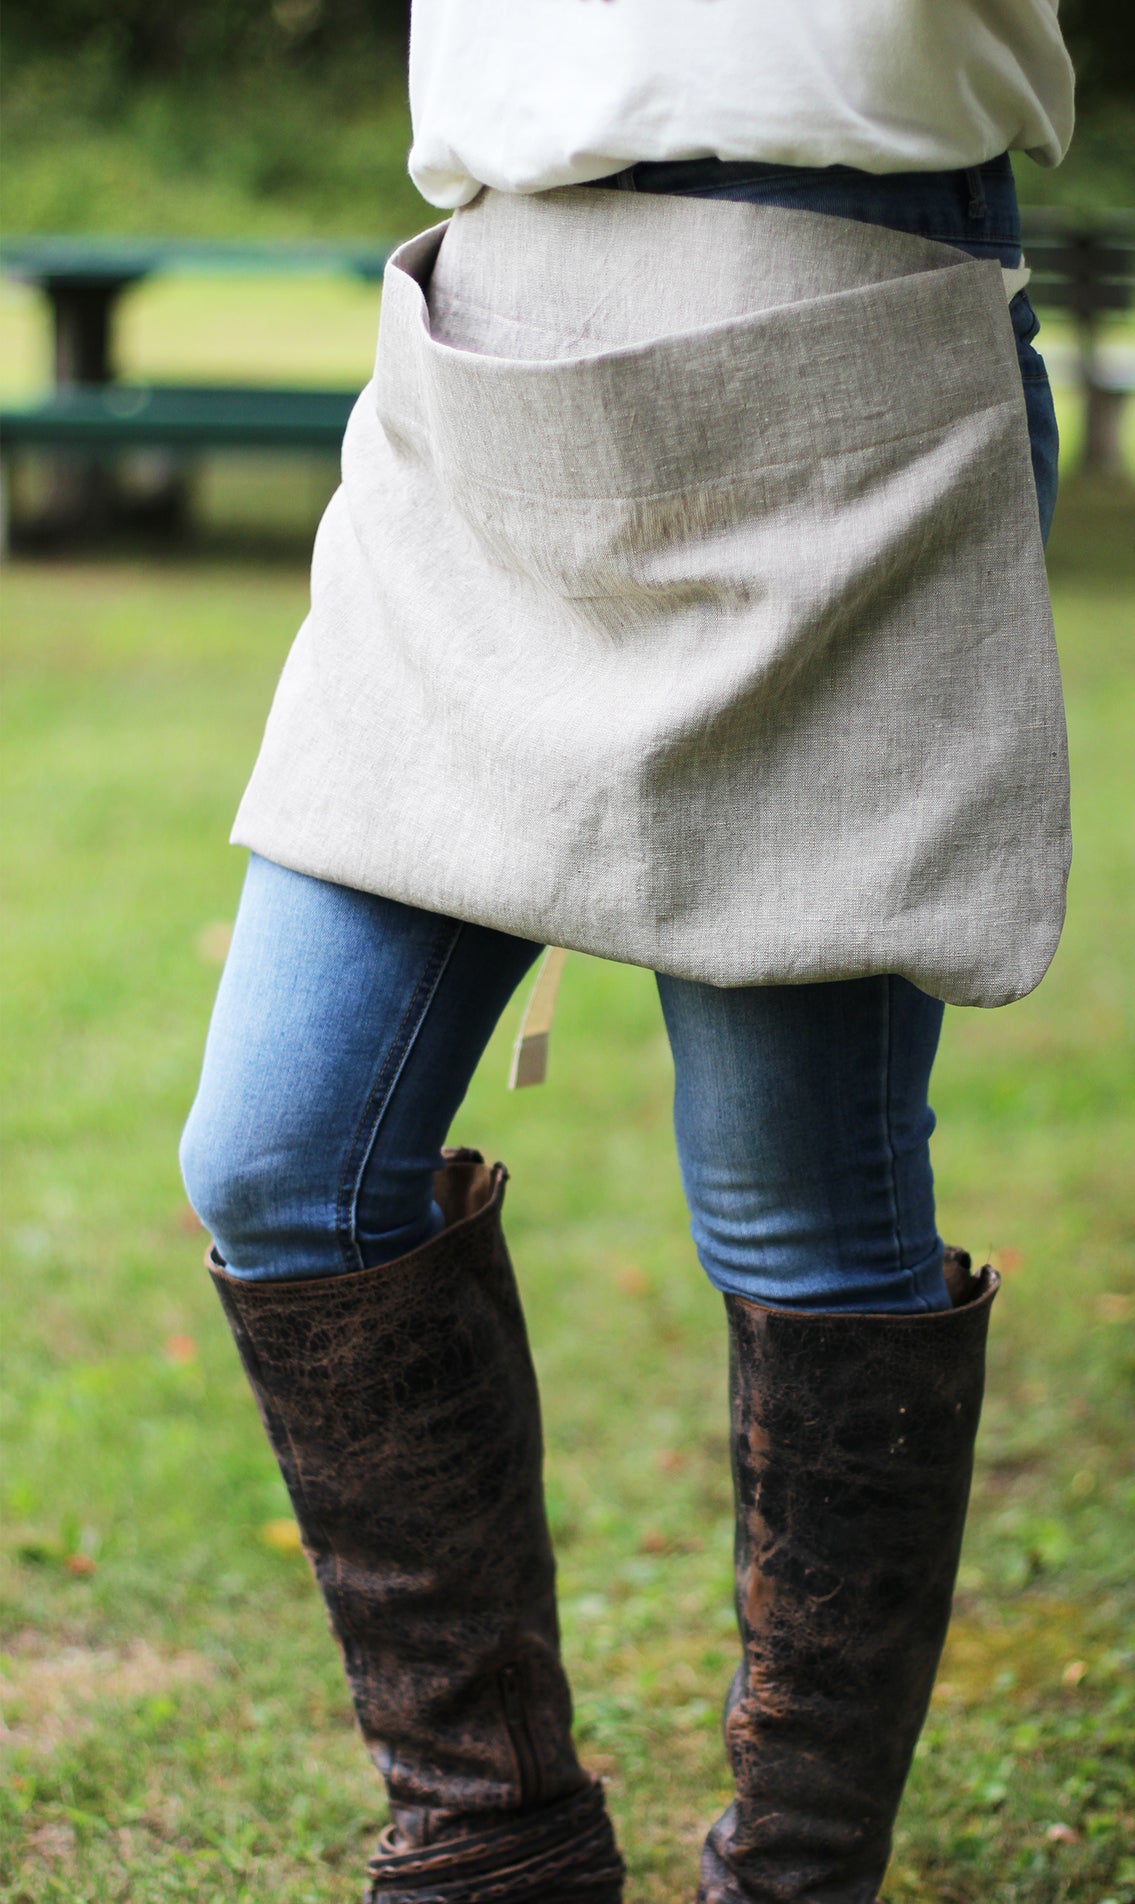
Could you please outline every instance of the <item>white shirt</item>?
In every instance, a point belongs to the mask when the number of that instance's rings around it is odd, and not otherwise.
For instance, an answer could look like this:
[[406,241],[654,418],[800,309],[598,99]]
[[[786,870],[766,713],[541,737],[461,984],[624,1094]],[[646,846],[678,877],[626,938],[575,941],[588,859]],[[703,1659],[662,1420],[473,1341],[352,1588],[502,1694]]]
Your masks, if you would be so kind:
[[609,175],[636,161],[707,157],[820,167],[839,163],[878,173],[972,167],[1008,149],[1023,149],[1044,165],[1058,164],[1068,145],[1073,123],[1073,73],[1057,20],[1057,0],[412,0],[410,92],[414,131],[409,171],[424,197],[443,208],[466,204],[484,184],[509,192],[534,192]]

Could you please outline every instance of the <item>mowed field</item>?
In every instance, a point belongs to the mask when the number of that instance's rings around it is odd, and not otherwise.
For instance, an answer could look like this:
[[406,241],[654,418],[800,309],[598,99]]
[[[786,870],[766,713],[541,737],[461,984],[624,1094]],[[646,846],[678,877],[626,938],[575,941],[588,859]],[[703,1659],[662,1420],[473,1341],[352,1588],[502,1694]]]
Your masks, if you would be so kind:
[[[330,472],[283,465],[205,471],[197,540],[181,551],[108,550],[12,560],[4,571],[4,942],[3,1703],[6,1737],[0,1899],[347,1904],[382,1816],[381,1792],[354,1734],[337,1658],[207,1275],[175,1155],[243,865],[225,839],[279,667],[305,604],[304,539]],[[1135,1502],[1130,1465],[1135,1322],[1132,738],[1135,502],[1129,487],[1068,484],[1050,554],[1075,774],[1076,854],[1067,931],[1052,972],[1034,997],[1002,1013],[949,1012],[936,1082],[936,1162],[943,1232],[1002,1268],[975,1498],[950,1643],[903,1811],[886,1895],[891,1904],[1131,1904],[1135,1897]],[[722,1314],[689,1245],[669,1130],[670,1064],[651,976],[575,957],[567,968],[548,1086],[512,1097],[504,1087],[519,998],[489,1051],[453,1135],[510,1163],[509,1225],[545,1395],[549,1493],[582,1752],[608,1779],[631,1871],[628,1904],[691,1904],[698,1841],[729,1795],[717,1713],[735,1660]],[[244,374],[254,347],[222,328],[200,285],[141,292],[124,343],[137,370]],[[373,307],[330,289],[262,310],[272,374],[310,376],[309,343],[332,378],[366,377]],[[35,313],[12,304],[12,323],[34,377]]]

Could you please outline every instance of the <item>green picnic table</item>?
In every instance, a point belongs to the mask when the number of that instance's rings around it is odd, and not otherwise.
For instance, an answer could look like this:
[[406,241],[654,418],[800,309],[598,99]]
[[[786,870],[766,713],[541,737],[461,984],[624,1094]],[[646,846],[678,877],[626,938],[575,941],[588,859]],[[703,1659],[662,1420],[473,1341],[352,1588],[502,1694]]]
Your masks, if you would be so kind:
[[[113,485],[106,464],[114,454],[137,449],[162,449],[177,459],[207,448],[337,452],[357,390],[184,383],[155,385],[124,383],[116,378],[114,331],[118,302],[133,285],[158,274],[297,276],[343,275],[378,285],[393,245],[379,241],[351,240],[296,243],[110,239],[98,237],[41,236],[12,239],[0,245],[0,267],[7,276],[34,286],[44,295],[52,324],[54,387],[33,402],[0,407],[0,439],[6,459],[28,447],[62,453],[53,511],[57,530],[105,513]],[[171,466],[168,489],[172,501],[180,488],[176,466]]]

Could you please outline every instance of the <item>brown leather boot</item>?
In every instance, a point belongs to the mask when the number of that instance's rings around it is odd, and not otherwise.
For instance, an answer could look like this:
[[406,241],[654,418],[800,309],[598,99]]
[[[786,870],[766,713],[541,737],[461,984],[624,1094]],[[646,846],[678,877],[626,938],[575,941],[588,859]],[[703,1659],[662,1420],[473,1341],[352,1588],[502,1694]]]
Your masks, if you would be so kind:
[[990,1267],[972,1277],[966,1254],[948,1251],[947,1276],[954,1307],[942,1313],[891,1316],[777,1311],[728,1296],[733,1466],[736,1504],[736,1594],[744,1658],[727,1701],[725,1735],[738,1796],[709,1834],[702,1858],[698,1904],[873,1904],[888,1861],[892,1828],[945,1638],[970,1486],[973,1450],[982,1399],[986,1326],[999,1279]]
[[559,1655],[553,1560],[544,1507],[539,1401],[520,1303],[500,1223],[506,1171],[467,1151],[450,1153],[434,1187],[447,1221],[440,1235],[395,1263],[308,1280],[250,1281],[230,1277],[214,1256],[210,1266],[340,1644],[363,1736],[388,1784],[392,1822],[370,1867],[369,1904],[412,1904],[424,1894],[444,1904],[619,1904],[623,1872],[600,1787],[583,1772],[571,1742],[571,1698]]

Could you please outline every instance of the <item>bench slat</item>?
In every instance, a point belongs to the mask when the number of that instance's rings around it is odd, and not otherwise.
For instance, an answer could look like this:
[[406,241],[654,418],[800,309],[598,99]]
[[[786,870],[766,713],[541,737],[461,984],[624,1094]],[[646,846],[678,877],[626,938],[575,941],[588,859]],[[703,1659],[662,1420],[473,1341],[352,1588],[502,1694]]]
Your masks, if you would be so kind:
[[276,243],[271,241],[127,239],[46,234],[7,238],[0,247],[0,270],[10,276],[41,284],[93,285],[104,286],[122,285],[156,273],[180,271],[209,274],[356,275],[368,281],[379,280],[394,244],[385,241],[341,240]]
[[68,387],[30,406],[5,406],[0,412],[0,430],[7,444],[24,443],[127,448],[133,446],[194,447],[206,446],[338,449],[357,391],[188,386],[138,386],[116,385]]

